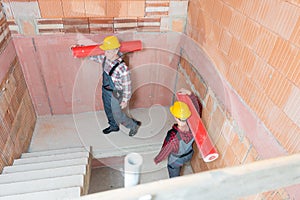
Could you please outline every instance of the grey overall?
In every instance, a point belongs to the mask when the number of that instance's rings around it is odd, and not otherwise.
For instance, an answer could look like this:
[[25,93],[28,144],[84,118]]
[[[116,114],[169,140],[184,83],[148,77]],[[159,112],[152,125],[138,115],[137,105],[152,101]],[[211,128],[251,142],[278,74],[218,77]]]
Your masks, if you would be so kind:
[[173,153],[169,155],[168,160],[168,164],[167,169],[168,167],[169,177],[171,178],[175,177],[180,176],[180,171],[182,166],[192,158],[193,154],[193,150],[192,145],[194,141],[194,137],[189,143],[185,143],[181,138],[179,135],[180,134],[176,131],[177,132],[176,135],[179,141],[179,149],[176,155]]
[[[118,128],[120,123],[121,124],[130,129],[132,129],[136,127],[136,122],[132,119],[127,116],[122,110],[120,106],[120,104],[122,100],[122,91],[116,92],[117,91],[113,82],[111,76],[116,68],[120,63],[117,63],[108,74],[104,71],[104,68],[106,59],[104,58],[102,65],[103,69],[102,91],[102,98],[106,115],[107,116],[109,125],[113,128]],[[113,95],[113,93],[115,94],[117,95]]]

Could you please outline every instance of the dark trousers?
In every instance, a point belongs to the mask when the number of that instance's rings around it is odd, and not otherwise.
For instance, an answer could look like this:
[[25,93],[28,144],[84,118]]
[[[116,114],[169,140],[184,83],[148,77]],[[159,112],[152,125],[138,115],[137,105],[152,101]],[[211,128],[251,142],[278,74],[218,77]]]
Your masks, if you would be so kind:
[[127,116],[122,110],[120,106],[119,100],[115,98],[112,94],[112,92],[102,87],[102,98],[106,115],[107,116],[109,125],[114,128],[119,127],[119,124],[121,124],[130,129],[131,129],[135,128],[136,124],[136,122],[132,119]]
[[189,161],[190,161],[193,155],[193,152],[191,152],[191,153],[183,157],[179,157],[175,162],[169,163],[168,161],[167,170],[168,168],[169,177],[171,178],[180,176],[181,169],[184,164]]

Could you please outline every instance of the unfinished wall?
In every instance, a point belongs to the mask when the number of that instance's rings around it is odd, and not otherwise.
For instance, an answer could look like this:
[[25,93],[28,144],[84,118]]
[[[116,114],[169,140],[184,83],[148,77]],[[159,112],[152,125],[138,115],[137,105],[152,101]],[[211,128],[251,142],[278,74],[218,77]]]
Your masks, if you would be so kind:
[[[140,69],[133,73],[133,83],[138,83],[137,88],[142,84],[144,88],[137,89],[132,99],[137,107],[148,106],[155,104],[168,105],[172,97],[172,92],[166,86],[173,85],[175,89],[185,84],[177,84],[173,76],[164,76],[169,69],[177,69],[178,55],[181,55],[179,70],[182,76],[187,78],[191,87],[201,99],[204,106],[203,120],[220,154],[220,158],[216,161],[208,164],[203,163],[200,158],[194,157],[193,166],[196,171],[242,164],[262,159],[295,153],[299,152],[300,131],[299,96],[300,78],[299,55],[299,25],[299,4],[295,1],[239,0],[235,1],[223,0],[193,0],[139,1],[133,13],[131,1],[49,1],[45,0],[29,1],[3,1],[5,11],[9,20],[9,28],[14,35],[17,50],[35,107],[39,115],[52,114],[63,114],[101,109],[101,100],[98,85],[100,71],[95,63],[84,60],[73,59],[69,50],[70,45],[90,40],[101,41],[106,34],[118,34],[122,40],[141,39],[146,48],[142,51],[129,55],[130,65]],[[186,29],[186,35],[193,39],[192,43],[185,38],[162,32],[167,30],[181,32]],[[272,196],[284,198],[285,190],[261,195],[267,198]],[[292,197],[297,194],[297,187],[286,189]],[[188,4],[188,21],[185,25],[187,2]],[[165,72],[161,66],[168,66]],[[109,11],[112,6],[115,12]],[[160,80],[170,81],[165,83]],[[195,49],[199,45],[201,49]],[[145,84],[147,81],[151,86]],[[154,86],[158,82],[158,87]]]
[[[87,59],[75,59],[69,47],[78,41],[76,34],[62,37],[57,36],[14,37],[14,41],[29,89],[36,110],[38,115],[61,114],[67,114],[93,111],[103,109],[101,94],[102,72],[101,65]],[[173,51],[165,51],[175,45],[173,42],[167,43],[168,34],[128,33],[130,34],[120,34],[118,35],[121,40],[143,40],[144,50],[127,55],[129,62],[129,68],[131,71],[133,96],[130,102],[130,108],[143,107],[149,107],[154,104],[169,105],[173,96],[172,92],[176,81],[176,75],[166,80],[163,72],[169,69],[174,71],[177,67],[178,55],[174,55]],[[86,35],[85,38],[95,41],[103,41],[104,35]]]
[[8,25],[1,9],[0,11],[0,61],[1,65],[0,70],[0,139],[0,171],[1,173],[4,166],[11,165],[14,159],[20,157],[21,153],[26,151],[29,146],[36,120],[36,116],[21,68],[12,40],[11,35],[8,29]]
[[[207,164],[204,168],[210,169],[241,164],[267,158],[286,155],[300,152],[300,61],[300,34],[299,30],[300,24],[300,4],[295,1],[242,1],[217,0],[213,1],[205,0],[193,0],[189,1],[188,22],[186,31],[189,36],[204,49],[217,68],[217,73],[223,78],[224,92],[220,92],[214,89],[208,77],[194,78],[203,66],[191,64],[190,60],[193,55],[184,55],[181,64],[199,92],[204,104],[203,120],[221,155],[217,161]],[[281,190],[258,195],[251,198],[275,198],[282,199],[299,197],[299,185],[285,189],[289,196]],[[204,163],[198,158],[193,158],[193,166],[196,171],[200,171]]]
[[[188,1],[146,1],[142,0],[134,1],[121,0],[117,1],[40,1],[2,1],[8,18],[9,27],[13,35],[16,48],[36,111],[38,115],[78,113],[102,109],[101,88],[100,89],[101,75],[100,65],[84,59],[74,59],[70,50],[70,46],[76,44],[83,44],[100,43],[104,37],[110,34],[116,34],[122,41],[135,40],[142,40],[144,50],[127,55],[128,64],[132,72],[132,83],[138,82],[143,85],[136,85],[130,104],[130,108],[139,107],[148,107],[154,104],[169,105],[173,97],[170,88],[173,89],[176,81],[172,79],[168,80],[173,84],[169,88],[163,83],[162,70],[158,66],[177,68],[178,57],[169,49],[177,43],[167,42],[169,36],[164,35],[160,36],[160,31],[171,29],[182,33],[186,22]],[[95,14],[95,10],[102,11]]]
[[3,5],[9,24],[9,28],[13,34],[23,34],[27,35],[42,34],[67,33],[115,33],[127,31],[148,31],[171,30],[182,32],[185,25],[188,0],[162,0],[158,1],[146,0],[70,0],[32,0],[28,1],[10,0],[3,0]]

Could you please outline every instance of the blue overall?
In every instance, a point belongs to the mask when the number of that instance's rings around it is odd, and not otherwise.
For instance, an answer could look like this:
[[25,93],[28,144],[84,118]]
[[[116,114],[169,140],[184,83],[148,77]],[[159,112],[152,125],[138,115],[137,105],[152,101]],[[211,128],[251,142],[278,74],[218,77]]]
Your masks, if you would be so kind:
[[179,149],[177,153],[178,154],[170,154],[168,158],[168,164],[167,169],[168,167],[169,177],[171,178],[175,177],[180,176],[180,171],[182,166],[192,158],[193,154],[193,150],[192,145],[194,141],[192,138],[190,142],[186,144],[181,138],[179,135],[178,131],[176,134],[176,135],[179,141]]
[[[107,116],[109,125],[113,128],[115,128],[119,127],[119,123],[130,129],[132,129],[136,127],[137,126],[135,121],[127,116],[122,110],[120,106],[121,100],[122,102],[122,97],[118,99],[113,95],[113,90],[115,90],[115,86],[111,77],[104,71],[104,67],[103,66],[103,70],[102,91],[102,98],[106,115]],[[105,62],[103,65],[104,66]]]

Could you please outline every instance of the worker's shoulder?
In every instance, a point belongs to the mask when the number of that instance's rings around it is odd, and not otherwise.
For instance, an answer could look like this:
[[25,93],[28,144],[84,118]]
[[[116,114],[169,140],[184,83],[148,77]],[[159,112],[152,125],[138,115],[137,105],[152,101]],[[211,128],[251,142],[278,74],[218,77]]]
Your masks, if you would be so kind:
[[171,127],[173,128],[169,130],[166,137],[167,140],[173,140],[177,138],[177,132],[178,132],[175,128]]
[[104,57],[106,56],[100,55],[96,55],[92,56],[89,56],[88,59],[96,62],[100,62],[99,63],[104,61]]
[[129,70],[129,68],[125,61],[121,60],[123,61],[119,61],[119,65],[118,68],[120,71],[124,71],[124,72]]

